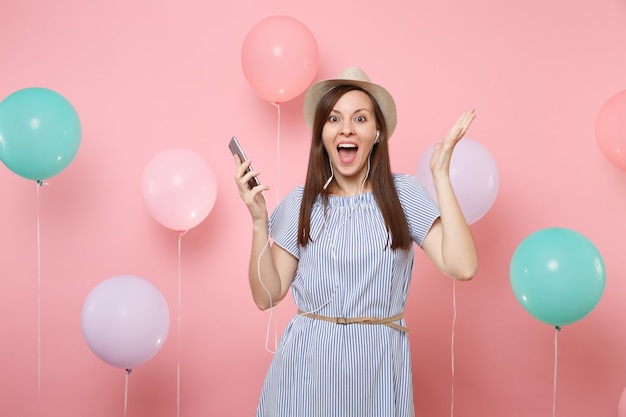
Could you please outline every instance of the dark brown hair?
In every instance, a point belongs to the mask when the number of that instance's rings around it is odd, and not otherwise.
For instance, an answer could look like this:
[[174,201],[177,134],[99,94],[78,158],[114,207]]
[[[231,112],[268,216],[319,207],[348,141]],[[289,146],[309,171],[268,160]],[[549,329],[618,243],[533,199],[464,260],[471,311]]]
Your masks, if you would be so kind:
[[310,226],[310,220],[312,208],[317,196],[321,195],[324,206],[326,209],[329,193],[322,188],[331,174],[329,158],[322,141],[322,130],[332,110],[339,99],[348,92],[355,90],[365,92],[370,97],[380,132],[379,141],[374,147],[370,156],[371,160],[370,172],[367,180],[371,185],[374,197],[381,211],[391,242],[391,249],[408,249],[412,243],[408,228],[408,224],[397,194],[391,171],[388,144],[387,129],[381,109],[375,99],[366,91],[357,86],[351,85],[340,85],[332,88],[322,97],[317,107],[312,129],[312,136],[308,167],[299,217],[298,242],[301,246],[305,246],[312,240]]

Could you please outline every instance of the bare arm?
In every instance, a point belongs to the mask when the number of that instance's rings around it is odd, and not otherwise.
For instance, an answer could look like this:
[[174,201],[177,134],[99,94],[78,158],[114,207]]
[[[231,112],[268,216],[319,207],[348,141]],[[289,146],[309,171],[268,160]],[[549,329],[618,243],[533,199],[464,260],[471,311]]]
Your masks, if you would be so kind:
[[235,179],[241,197],[246,204],[252,217],[253,229],[252,241],[249,265],[249,282],[253,298],[259,309],[264,310],[276,305],[284,298],[295,275],[298,261],[295,257],[281,247],[270,242],[268,226],[268,214],[265,199],[262,192],[270,188],[262,184],[250,189],[247,184],[249,179],[259,174],[256,170],[245,175],[246,168],[250,165],[250,161],[240,162],[238,157],[234,156],[236,167]]
[[475,275],[477,268],[477,257],[473,237],[456,198],[450,181],[449,172],[450,162],[454,148],[465,134],[475,116],[473,108],[465,112],[457,121],[443,141],[435,145],[431,159],[430,164],[440,209],[440,218],[436,220],[422,243],[422,247],[427,255],[437,266],[441,272],[457,280],[469,280]]

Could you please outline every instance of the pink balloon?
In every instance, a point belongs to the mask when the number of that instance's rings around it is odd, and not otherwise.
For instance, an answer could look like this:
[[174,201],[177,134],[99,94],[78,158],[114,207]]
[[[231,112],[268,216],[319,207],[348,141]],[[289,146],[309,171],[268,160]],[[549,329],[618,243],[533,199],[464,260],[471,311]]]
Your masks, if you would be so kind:
[[121,275],[106,279],[93,288],[83,304],[81,322],[82,333],[88,345],[95,355],[105,362],[115,367],[126,369],[131,369],[148,361],[161,349],[167,337],[169,326],[169,310],[166,301],[160,292],[147,280],[131,275]]
[[626,89],[611,97],[602,107],[597,117],[595,129],[596,139],[601,151],[608,160],[614,165],[620,169],[626,171]]
[[281,103],[293,99],[304,91],[311,83],[318,69],[318,49],[316,41],[311,31],[299,21],[293,18],[285,16],[272,16],[258,22],[248,33],[243,43],[241,54],[241,59],[244,75],[248,82],[261,97],[273,103]]
[[208,216],[214,205],[217,193],[217,181],[210,167],[200,155],[193,151],[182,148],[175,148],[163,151],[155,156],[145,167],[143,177],[143,198],[148,210],[157,222],[168,228],[182,232],[191,229],[199,224]]
[[[479,143],[469,138],[463,138],[455,147],[450,164],[450,179],[456,196],[464,216],[468,224],[473,224],[485,215],[493,204],[497,195],[499,184],[498,170],[495,161],[489,151]],[[416,176],[436,202],[437,198],[430,169],[430,159],[435,145],[431,145],[419,160]]]

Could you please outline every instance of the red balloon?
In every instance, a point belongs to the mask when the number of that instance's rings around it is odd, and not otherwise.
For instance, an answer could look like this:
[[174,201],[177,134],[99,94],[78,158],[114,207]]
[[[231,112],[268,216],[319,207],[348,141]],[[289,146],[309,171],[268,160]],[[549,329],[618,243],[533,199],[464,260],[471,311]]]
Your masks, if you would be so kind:
[[597,117],[595,129],[597,143],[605,157],[614,165],[622,170],[626,171],[626,89],[616,94],[607,101],[601,109]]
[[294,98],[306,90],[314,78],[318,68],[318,50],[317,43],[311,31],[299,21],[293,18],[285,16],[272,16],[259,22],[250,30],[245,39],[242,48],[241,59],[244,75],[248,82],[261,97],[273,103],[282,103]]

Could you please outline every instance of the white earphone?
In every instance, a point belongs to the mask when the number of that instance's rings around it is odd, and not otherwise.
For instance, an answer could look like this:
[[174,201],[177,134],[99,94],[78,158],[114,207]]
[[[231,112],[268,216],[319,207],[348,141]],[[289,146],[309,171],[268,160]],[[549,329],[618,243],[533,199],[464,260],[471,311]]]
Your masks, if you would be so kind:
[[377,143],[379,142],[380,130],[378,130],[376,131],[375,142],[373,143]]

